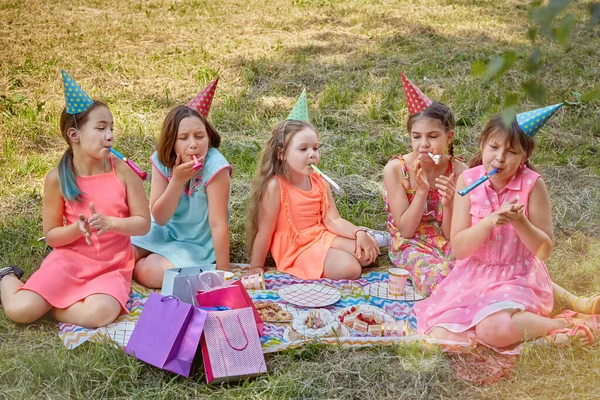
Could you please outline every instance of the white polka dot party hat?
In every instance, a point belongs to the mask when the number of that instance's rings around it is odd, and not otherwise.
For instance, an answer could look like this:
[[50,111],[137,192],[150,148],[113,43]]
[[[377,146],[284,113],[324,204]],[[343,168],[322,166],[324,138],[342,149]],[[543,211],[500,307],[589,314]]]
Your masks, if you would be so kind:
[[189,102],[187,106],[192,109],[196,111],[205,118],[207,118],[214,95],[219,79],[218,75],[216,79],[215,79],[196,96]]
[[286,119],[289,120],[293,120],[308,121],[308,110],[306,94],[306,90],[304,89]]
[[423,111],[432,104],[432,101],[416,86],[402,73],[400,73],[402,81],[407,104],[410,115],[418,114]]

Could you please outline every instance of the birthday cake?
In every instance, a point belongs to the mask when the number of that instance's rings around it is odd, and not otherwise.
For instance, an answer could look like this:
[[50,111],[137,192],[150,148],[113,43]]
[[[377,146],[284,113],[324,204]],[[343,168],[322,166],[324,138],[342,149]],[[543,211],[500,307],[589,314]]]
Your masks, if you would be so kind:
[[291,332],[296,338],[337,337],[341,336],[342,332],[341,328],[341,324],[337,318],[332,313],[327,310],[310,310],[305,312],[299,312],[297,317],[295,317],[292,323]]
[[399,324],[392,324],[397,321],[393,317],[380,308],[368,305],[358,305],[349,307],[340,311],[337,317],[339,322],[347,327],[357,331],[371,334],[377,336],[382,336],[384,332]]

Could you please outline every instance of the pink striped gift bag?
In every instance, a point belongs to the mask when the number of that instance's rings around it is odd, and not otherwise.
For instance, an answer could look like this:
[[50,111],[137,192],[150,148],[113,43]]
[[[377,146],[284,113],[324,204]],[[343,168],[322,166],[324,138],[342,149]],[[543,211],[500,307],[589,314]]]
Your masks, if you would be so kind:
[[259,375],[267,372],[266,365],[259,338],[252,308],[247,307],[234,310],[209,312],[207,316],[201,341],[201,347],[206,376],[208,384],[215,384],[223,382],[232,382]]

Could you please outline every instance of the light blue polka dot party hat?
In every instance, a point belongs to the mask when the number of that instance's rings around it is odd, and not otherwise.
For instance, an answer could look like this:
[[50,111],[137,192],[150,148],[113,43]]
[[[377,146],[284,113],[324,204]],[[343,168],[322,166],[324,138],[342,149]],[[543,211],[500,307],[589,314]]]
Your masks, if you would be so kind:
[[557,104],[538,109],[517,114],[516,117],[519,126],[528,137],[533,137],[539,130],[557,111],[564,103]]
[[62,72],[66,105],[66,110],[68,114],[75,115],[83,112],[93,104],[93,101],[79,86],[63,68]]
[[297,120],[304,121],[308,122],[308,110],[306,94],[306,90],[304,89],[291,111],[286,119],[289,120]]

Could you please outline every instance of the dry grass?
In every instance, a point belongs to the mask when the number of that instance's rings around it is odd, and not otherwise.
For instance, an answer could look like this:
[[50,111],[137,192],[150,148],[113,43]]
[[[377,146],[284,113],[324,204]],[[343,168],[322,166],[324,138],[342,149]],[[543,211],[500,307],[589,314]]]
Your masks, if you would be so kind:
[[[528,50],[526,33],[529,2],[518,0],[491,1],[407,0],[253,0],[39,1],[1,0],[0,9],[0,265],[18,263],[31,275],[48,251],[34,239],[41,236],[41,205],[43,177],[57,162],[65,146],[58,132],[58,115],[64,104],[60,69],[64,67],[89,94],[108,102],[116,120],[116,147],[147,170],[159,126],[169,109],[190,99],[218,73],[221,77],[210,118],[223,136],[222,150],[234,167],[231,235],[233,261],[249,260],[244,244],[245,205],[259,150],[274,123],[285,116],[302,88],[308,88],[311,119],[320,132],[323,145],[322,166],[345,190],[336,200],[341,214],[359,224],[383,228],[386,219],[378,189],[387,159],[408,149],[404,125],[407,115],[398,72],[403,71],[432,98],[450,104],[459,118],[455,150],[468,158],[475,148],[478,132],[489,116],[501,109],[506,94],[515,93],[526,78],[519,69],[486,84],[470,76],[472,61],[489,58],[507,49]],[[513,376],[493,386],[478,387],[456,379],[444,355],[414,347],[348,351],[314,346],[268,357],[270,375],[238,386],[206,387],[201,372],[189,379],[177,378],[140,363],[107,346],[88,345],[71,352],[64,350],[56,335],[56,324],[48,320],[30,327],[15,326],[0,314],[0,398],[180,398],[184,397],[225,398],[595,398],[600,351],[575,347],[563,350],[533,347],[521,357]],[[583,295],[600,291],[598,272],[600,253],[600,157],[600,124],[597,102],[563,108],[542,131],[533,161],[546,178],[553,204],[557,245],[548,266],[555,281]],[[548,103],[572,98],[570,91],[589,92],[600,80],[597,64],[600,29],[578,26],[565,48],[543,41],[545,69],[538,76],[548,89]],[[571,5],[581,19],[590,0]],[[537,106],[521,97],[518,107],[523,110]]]

